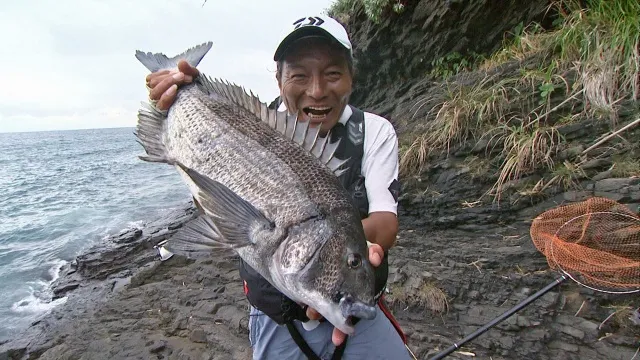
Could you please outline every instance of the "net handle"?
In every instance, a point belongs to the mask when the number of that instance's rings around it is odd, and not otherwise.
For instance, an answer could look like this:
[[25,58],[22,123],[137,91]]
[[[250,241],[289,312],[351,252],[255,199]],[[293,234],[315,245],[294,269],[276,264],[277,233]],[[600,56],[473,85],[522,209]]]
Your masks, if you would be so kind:
[[512,308],[477,330],[433,357],[429,360],[439,360],[452,353],[466,343],[476,338],[501,322],[505,320],[545,294],[568,279],[569,277],[565,274],[564,274],[537,292],[516,305]]

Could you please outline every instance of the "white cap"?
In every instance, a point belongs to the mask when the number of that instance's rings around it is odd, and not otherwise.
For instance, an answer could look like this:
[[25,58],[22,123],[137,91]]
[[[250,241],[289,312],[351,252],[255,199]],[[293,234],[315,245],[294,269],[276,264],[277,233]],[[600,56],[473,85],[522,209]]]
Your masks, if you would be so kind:
[[301,18],[293,22],[284,32],[274,55],[274,61],[278,61],[290,44],[301,38],[309,36],[322,36],[336,41],[352,53],[352,46],[345,28],[339,22],[332,18],[325,16],[310,16]]

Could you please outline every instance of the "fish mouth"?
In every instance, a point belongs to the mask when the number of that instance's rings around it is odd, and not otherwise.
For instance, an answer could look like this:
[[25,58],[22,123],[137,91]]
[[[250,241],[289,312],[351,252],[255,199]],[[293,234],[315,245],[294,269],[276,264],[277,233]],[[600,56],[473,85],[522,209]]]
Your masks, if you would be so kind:
[[310,107],[305,107],[303,108],[303,112],[308,116],[311,121],[320,121],[324,120],[327,116],[333,109],[332,107],[320,106],[308,106]]
[[355,330],[354,318],[367,319],[373,319],[376,314],[376,310],[375,306],[370,306],[358,301],[353,301],[353,297],[342,296],[344,297],[338,302],[317,301],[314,305],[309,305],[317,310],[336,328],[345,334],[350,335],[354,334]]
[[352,326],[352,318],[355,317],[362,319],[370,320],[374,319],[377,313],[376,307],[357,300],[350,295],[345,295],[340,299],[339,304],[340,309],[343,316],[346,320],[346,324],[349,326]]

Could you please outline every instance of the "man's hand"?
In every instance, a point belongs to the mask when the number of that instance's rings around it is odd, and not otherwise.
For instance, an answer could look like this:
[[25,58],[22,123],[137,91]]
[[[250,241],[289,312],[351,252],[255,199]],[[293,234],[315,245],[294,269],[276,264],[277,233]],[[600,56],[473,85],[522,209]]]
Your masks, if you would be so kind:
[[180,60],[178,63],[178,68],[173,70],[164,70],[149,74],[146,78],[146,83],[149,90],[149,99],[157,101],[156,108],[160,110],[167,110],[174,101],[178,86],[192,82],[194,78],[199,75],[199,71],[184,60]]
[[[384,252],[383,248],[379,245],[374,243],[369,243],[369,251],[368,255],[370,263],[375,267],[379,266],[382,262],[384,256]],[[345,340],[346,336],[343,332],[336,328],[334,328],[332,336],[332,341],[335,346],[339,346]],[[323,317],[315,310],[311,308],[307,308],[306,313],[307,317],[312,320],[318,320]]]

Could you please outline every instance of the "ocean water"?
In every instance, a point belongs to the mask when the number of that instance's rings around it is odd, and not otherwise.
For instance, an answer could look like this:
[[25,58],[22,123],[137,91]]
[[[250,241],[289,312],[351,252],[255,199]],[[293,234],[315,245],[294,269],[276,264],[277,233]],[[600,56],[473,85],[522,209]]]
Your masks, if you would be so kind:
[[60,268],[92,245],[125,228],[138,227],[146,221],[156,219],[164,213],[184,205],[191,197],[175,170],[168,165],[143,162],[136,157],[143,154],[143,149],[135,140],[132,128],[20,133],[0,133],[0,320],[0,341],[11,337],[67,299],[51,300],[50,284],[58,277]]

